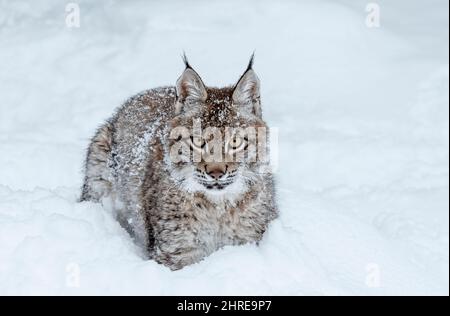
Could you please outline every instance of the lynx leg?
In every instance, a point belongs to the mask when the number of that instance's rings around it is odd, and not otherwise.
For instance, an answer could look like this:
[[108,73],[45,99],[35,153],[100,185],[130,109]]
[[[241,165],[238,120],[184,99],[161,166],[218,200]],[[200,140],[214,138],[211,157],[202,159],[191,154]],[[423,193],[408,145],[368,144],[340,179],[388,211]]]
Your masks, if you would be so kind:
[[156,233],[154,239],[153,259],[159,263],[168,267],[172,270],[177,270],[182,268],[185,266],[198,262],[210,253],[206,244],[197,242],[195,233],[188,227],[179,222],[167,221],[169,222],[158,223],[154,229]]
[[93,201],[98,202],[104,196],[108,195],[111,190],[110,173],[108,167],[108,159],[110,155],[112,146],[112,127],[110,123],[107,123],[98,129],[96,134],[93,138],[89,147],[88,150],[85,166],[85,177],[80,201]]

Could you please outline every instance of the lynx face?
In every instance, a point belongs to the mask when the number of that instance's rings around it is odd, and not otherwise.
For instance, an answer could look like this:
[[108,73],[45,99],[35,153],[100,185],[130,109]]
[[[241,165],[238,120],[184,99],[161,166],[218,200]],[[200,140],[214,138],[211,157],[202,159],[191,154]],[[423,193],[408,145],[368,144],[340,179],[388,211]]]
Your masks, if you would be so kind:
[[213,198],[222,197],[230,199],[246,192],[249,186],[254,181],[260,176],[261,165],[265,163],[262,159],[266,149],[267,127],[261,117],[259,86],[259,81],[253,69],[251,60],[248,68],[234,87],[218,88],[209,88],[204,85],[200,77],[187,62],[185,70],[177,82],[177,102],[175,107],[176,115],[169,125],[171,129],[169,137],[165,160],[172,177],[185,190],[191,192],[202,192]]

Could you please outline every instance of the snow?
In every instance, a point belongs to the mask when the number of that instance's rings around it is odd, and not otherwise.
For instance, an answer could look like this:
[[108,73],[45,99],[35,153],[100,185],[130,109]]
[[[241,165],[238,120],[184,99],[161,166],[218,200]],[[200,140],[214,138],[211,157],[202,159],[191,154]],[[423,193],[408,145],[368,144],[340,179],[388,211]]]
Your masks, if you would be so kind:
[[[366,23],[366,2],[345,0],[298,1],[200,1],[188,4],[184,1],[80,1],[80,29],[65,26],[65,3],[60,1],[0,1],[0,294],[100,294],[223,295],[227,294],[270,295],[449,295],[449,136],[448,0],[380,1],[380,28],[367,28]],[[231,84],[238,79],[254,49],[256,53],[255,70],[261,79],[263,110],[269,125],[279,129],[278,195],[281,215],[270,227],[261,244],[224,248],[199,263],[175,272],[141,257],[140,251],[107,210],[95,203],[77,203],[82,179],[82,166],[87,145],[96,128],[127,98],[145,89],[165,85],[173,85],[184,67],[179,54],[185,49],[191,63],[209,86]]]

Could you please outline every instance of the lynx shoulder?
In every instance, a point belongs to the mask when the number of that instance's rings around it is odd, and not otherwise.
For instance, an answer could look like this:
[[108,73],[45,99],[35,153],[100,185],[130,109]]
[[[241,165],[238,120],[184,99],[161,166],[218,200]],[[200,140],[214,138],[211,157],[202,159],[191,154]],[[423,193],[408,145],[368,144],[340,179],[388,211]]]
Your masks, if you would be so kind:
[[273,175],[268,167],[268,128],[262,117],[260,97],[260,82],[252,67],[253,57],[247,69],[234,86],[222,88],[213,88],[205,86],[202,80],[185,59],[186,68],[174,87],[164,87],[146,91],[131,98],[105,123],[98,129],[89,146],[85,166],[85,176],[81,197],[82,202],[86,200],[107,203],[113,208],[119,222],[145,250],[149,257],[175,270],[199,261],[221,247],[259,241],[270,223],[277,215]]

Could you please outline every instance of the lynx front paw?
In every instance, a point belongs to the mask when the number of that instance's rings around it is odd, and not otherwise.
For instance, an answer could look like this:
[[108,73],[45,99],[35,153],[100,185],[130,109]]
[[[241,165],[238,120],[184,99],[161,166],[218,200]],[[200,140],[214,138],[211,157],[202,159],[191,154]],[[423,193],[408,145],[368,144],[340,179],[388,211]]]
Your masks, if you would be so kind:
[[180,249],[176,251],[170,252],[164,252],[160,249],[156,249],[156,252],[154,258],[155,261],[168,267],[172,270],[177,270],[181,269],[186,266],[196,263],[202,260],[206,255],[204,252],[198,249]]

